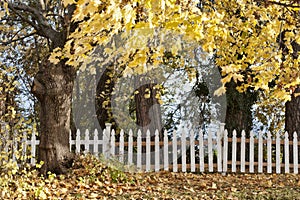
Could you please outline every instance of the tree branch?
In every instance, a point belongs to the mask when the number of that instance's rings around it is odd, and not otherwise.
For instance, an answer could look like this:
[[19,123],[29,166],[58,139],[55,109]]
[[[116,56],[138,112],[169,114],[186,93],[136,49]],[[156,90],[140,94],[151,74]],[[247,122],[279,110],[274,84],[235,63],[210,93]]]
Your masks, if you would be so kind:
[[32,32],[34,33],[31,33],[22,37],[15,39],[13,39],[9,41],[5,42],[1,42],[0,44],[3,45],[8,45],[14,42],[16,42],[24,39],[32,36],[36,34],[36,32]]
[[[61,33],[55,30],[48,24],[47,20],[40,11],[32,7],[25,5],[27,4],[20,3],[16,4],[8,3],[8,7],[15,13],[25,22],[32,26],[37,32],[37,34],[43,37],[45,37],[49,39],[56,44],[59,43]],[[18,11],[26,12],[30,14],[36,21],[38,23],[35,23],[22,15],[22,13]]]

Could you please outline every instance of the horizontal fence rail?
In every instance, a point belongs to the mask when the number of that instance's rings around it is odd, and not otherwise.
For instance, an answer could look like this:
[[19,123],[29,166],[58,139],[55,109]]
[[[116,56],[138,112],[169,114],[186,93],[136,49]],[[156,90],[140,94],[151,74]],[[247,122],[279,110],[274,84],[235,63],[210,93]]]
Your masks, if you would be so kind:
[[[95,131],[91,132],[87,130],[83,132],[77,129],[76,138],[72,141],[70,133],[70,150],[76,153],[91,153],[95,155],[103,154],[106,158],[116,160],[139,171],[158,171],[163,170],[176,172],[180,171],[185,172],[225,172],[258,173],[293,173],[298,174],[299,168],[299,156],[298,147],[300,144],[296,133],[293,134],[293,138],[289,138],[288,132],[283,135],[277,134],[273,137],[270,132],[264,135],[261,131],[256,135],[252,130],[246,139],[246,133],[242,130],[241,137],[237,137],[237,132],[233,130],[232,137],[228,137],[228,131],[221,128],[216,131],[209,130],[207,134],[203,134],[203,132],[196,133],[193,131],[182,130],[180,134],[175,131],[172,134],[155,132],[153,135],[149,131],[144,135],[139,131],[135,134],[131,129],[127,134],[122,130],[117,134],[108,127],[102,132]],[[30,164],[35,164],[36,153],[39,142],[34,133],[30,140],[26,140],[23,144],[23,153],[31,153],[30,160]]]

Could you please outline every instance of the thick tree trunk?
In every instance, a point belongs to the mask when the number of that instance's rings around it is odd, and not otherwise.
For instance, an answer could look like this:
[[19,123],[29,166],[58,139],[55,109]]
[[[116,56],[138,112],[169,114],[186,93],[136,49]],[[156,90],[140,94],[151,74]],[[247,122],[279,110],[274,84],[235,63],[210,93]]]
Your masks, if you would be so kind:
[[245,130],[246,134],[246,136],[249,136],[250,131],[252,128],[253,123],[252,122],[252,115],[251,108],[252,106],[255,102],[257,98],[257,94],[255,93],[247,92],[243,93],[239,93],[236,89],[237,84],[232,81],[226,85],[227,91],[226,90],[227,106],[225,122],[226,123],[225,127],[228,131],[228,136],[231,137],[232,135],[233,130],[237,130],[237,136],[240,137],[241,135],[242,130]]
[[156,90],[153,88],[155,84],[149,83],[151,84],[144,84],[137,88],[138,93],[135,96],[136,114],[137,124],[140,128],[142,132],[143,137],[146,136],[147,129],[148,131],[149,129],[151,136],[154,136],[155,131],[158,130],[160,138],[162,138],[162,125],[161,112],[161,108],[159,103],[157,99],[155,98],[156,94]]
[[[300,96],[296,97],[293,94],[291,100],[292,101],[286,102],[285,107],[285,130],[288,132],[290,141],[294,139],[293,138],[294,132],[296,132],[298,136],[298,140],[299,140],[300,134]],[[290,161],[292,164],[293,160],[293,149],[291,145],[289,149],[290,153]],[[295,93],[299,93],[300,91],[300,87],[298,87],[295,91]],[[298,156],[299,158],[299,153]]]
[[[291,101],[287,102],[285,106],[286,107],[285,118],[285,129],[289,134],[289,138],[291,141],[293,137],[293,133],[295,132],[299,135],[297,136],[300,137],[300,96],[296,97],[293,95],[291,99]],[[300,93],[300,88],[299,86],[296,90],[296,92]]]
[[40,105],[40,142],[38,156],[38,160],[44,162],[44,165],[42,166],[41,173],[45,174],[47,171],[51,171],[55,173],[65,173],[67,168],[71,166],[73,157],[69,150],[69,138],[71,111],[71,105],[73,85],[75,77],[75,72],[74,68],[70,66],[66,66],[64,62],[62,61],[56,65],[51,63],[46,59],[34,80],[34,83],[32,89],[33,94],[38,98]]

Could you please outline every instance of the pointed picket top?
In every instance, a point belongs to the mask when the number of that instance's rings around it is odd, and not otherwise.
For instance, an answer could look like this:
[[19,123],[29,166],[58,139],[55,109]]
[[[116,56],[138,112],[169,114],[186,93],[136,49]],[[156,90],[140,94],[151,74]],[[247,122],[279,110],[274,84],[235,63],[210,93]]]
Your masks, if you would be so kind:
[[76,141],[79,141],[80,139],[80,134],[81,136],[80,129],[77,129],[76,134]]
[[299,138],[298,137],[296,130],[293,134],[293,138],[294,140]]
[[254,136],[254,133],[251,129],[250,134],[250,138],[252,138],[253,140]]
[[245,130],[242,130],[242,134],[241,132],[242,137],[245,137],[246,133],[245,134]]
[[289,135],[287,131],[286,131],[284,135],[285,136],[285,140],[289,141]]
[[199,133],[199,139],[202,138],[203,138],[203,130],[201,129]]
[[87,128],[85,131],[85,140],[89,140],[89,130]]
[[124,138],[124,130],[122,128],[120,132],[120,137],[123,138]]
[[149,128],[146,132],[146,138],[150,138],[150,134],[151,135]]
[[138,128],[137,138],[141,138],[142,136],[141,130],[139,129]]
[[[235,137],[237,137],[237,133],[235,129],[233,131],[233,137],[237,138]],[[227,132],[227,129],[226,130]]]
[[226,137],[228,137],[228,133],[227,128],[224,132],[224,137],[228,138]]
[[129,137],[132,137],[133,136],[133,132],[131,128],[129,131]]
[[273,139],[271,138],[272,136],[270,131],[269,130],[267,133],[267,139]]
[[190,138],[194,140],[194,134],[195,136],[194,131],[195,130],[191,130],[190,133]]
[[164,130],[164,134],[163,135],[165,136],[163,137],[168,139],[168,134],[167,130]]
[[113,128],[111,132],[111,137],[115,137],[115,130]]
[[157,128],[155,131],[155,137],[159,137],[159,132]]
[[94,131],[94,140],[96,140],[97,142],[98,138],[98,130],[96,128]]

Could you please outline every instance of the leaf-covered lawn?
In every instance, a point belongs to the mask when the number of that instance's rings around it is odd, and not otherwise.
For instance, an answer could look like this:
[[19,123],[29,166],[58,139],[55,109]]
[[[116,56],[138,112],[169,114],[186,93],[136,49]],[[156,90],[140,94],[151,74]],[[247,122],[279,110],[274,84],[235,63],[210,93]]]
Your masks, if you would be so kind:
[[145,173],[125,173],[118,167],[108,167],[91,156],[83,157],[77,159],[73,167],[68,174],[57,176],[54,174],[49,174],[47,178],[38,175],[37,171],[28,170],[22,172],[20,171],[15,174],[7,173],[0,178],[0,198],[3,199],[300,199],[300,176],[291,174],[230,174],[224,175],[217,173],[194,174],[192,173],[155,172]]

